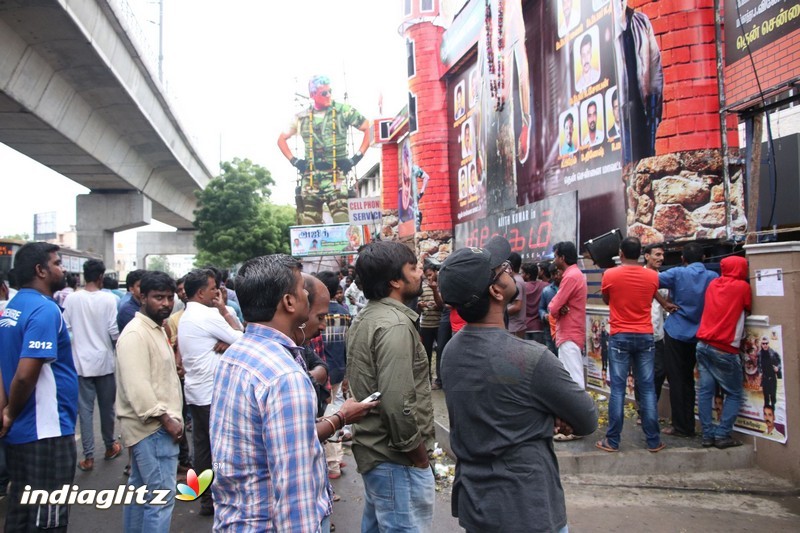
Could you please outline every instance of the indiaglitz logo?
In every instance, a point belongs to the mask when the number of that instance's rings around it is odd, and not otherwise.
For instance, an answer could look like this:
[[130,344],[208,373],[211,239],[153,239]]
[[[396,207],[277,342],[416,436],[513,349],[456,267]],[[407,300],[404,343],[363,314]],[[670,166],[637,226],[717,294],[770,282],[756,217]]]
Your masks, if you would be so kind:
[[199,478],[193,469],[189,469],[187,473],[186,484],[180,483],[177,484],[177,490],[176,499],[187,501],[193,501],[200,497],[208,488],[214,480],[214,474],[211,469],[207,469],[201,473]]

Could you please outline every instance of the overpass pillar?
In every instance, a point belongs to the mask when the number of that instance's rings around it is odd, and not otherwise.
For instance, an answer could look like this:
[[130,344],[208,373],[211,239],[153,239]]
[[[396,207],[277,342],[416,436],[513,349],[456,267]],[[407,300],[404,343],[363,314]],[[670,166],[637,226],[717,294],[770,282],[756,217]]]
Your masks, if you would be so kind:
[[174,232],[139,232],[137,235],[137,268],[146,268],[146,258],[150,255],[168,255],[177,254],[196,255],[197,251],[194,243],[194,239],[196,234],[195,230],[178,230]]
[[102,192],[94,192],[77,196],[77,243],[79,249],[101,254],[106,265],[113,268],[114,262],[114,233],[150,224],[152,219],[152,201],[141,193],[132,191],[108,193]]

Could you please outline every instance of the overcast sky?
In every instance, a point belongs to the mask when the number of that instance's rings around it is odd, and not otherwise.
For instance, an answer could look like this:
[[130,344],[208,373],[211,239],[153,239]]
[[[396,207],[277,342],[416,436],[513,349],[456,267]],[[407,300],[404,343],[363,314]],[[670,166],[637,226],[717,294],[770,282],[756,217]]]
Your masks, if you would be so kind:
[[[164,0],[164,70],[167,95],[182,124],[211,170],[217,174],[219,159],[248,158],[270,170],[277,183],[272,196],[277,203],[293,203],[294,170],[276,148],[277,136],[288,124],[296,107],[295,91],[307,95],[307,80],[313,73],[325,73],[333,79],[334,99],[343,100],[346,88],[349,102],[372,120],[378,117],[378,97],[383,94],[383,116],[394,116],[405,104],[407,89],[404,40],[399,34],[402,4],[399,0],[295,0],[287,2],[251,0]],[[75,196],[88,190],[0,144],[0,161],[3,171],[3,205],[0,209],[0,235],[32,231],[34,213],[56,211],[59,232],[75,223]],[[154,54],[158,47],[158,2],[154,0],[127,0],[137,13],[143,32],[149,36]],[[164,224],[145,229],[167,229]]]

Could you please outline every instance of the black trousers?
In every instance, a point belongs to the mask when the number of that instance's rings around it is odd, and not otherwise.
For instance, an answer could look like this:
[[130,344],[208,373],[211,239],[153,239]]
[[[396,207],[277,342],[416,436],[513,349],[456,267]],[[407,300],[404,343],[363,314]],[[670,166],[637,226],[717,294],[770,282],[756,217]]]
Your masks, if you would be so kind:
[[771,406],[773,410],[776,402],[777,380],[775,377],[769,377],[765,378],[762,374],[761,386],[762,384],[762,390],[764,401],[764,407]]
[[437,357],[436,360],[436,374],[435,383],[441,386],[441,375],[440,371],[443,352],[452,335],[451,323],[450,323],[449,319],[445,321],[441,321],[437,331],[436,346]]
[[694,371],[696,364],[696,342],[686,342],[675,339],[665,332],[665,355],[664,359],[666,375],[669,382],[672,425],[675,430],[686,435],[695,435],[695,428],[694,410],[695,400]]
[[[192,434],[192,438],[194,451],[193,464],[194,470],[199,474],[206,470],[212,468],[212,461],[210,445],[209,427],[210,419],[210,405],[201,406],[189,405],[192,416],[193,429]],[[211,491],[207,490],[201,497],[201,501],[202,507],[213,507]]]
[[434,328],[420,327],[420,336],[427,356],[429,367],[429,375],[432,379],[433,375],[431,365],[434,342],[436,341],[438,333],[438,327]]

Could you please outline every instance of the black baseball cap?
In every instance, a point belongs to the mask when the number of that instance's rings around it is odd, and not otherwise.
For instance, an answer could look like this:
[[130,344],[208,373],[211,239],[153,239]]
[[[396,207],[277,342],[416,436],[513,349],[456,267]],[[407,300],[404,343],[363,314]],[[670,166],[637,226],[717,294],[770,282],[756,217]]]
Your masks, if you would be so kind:
[[439,271],[438,280],[440,293],[445,303],[457,307],[469,307],[486,295],[494,274],[493,270],[507,260],[511,252],[510,244],[506,239],[500,236],[493,236],[483,248],[466,247],[458,249],[445,259]]

